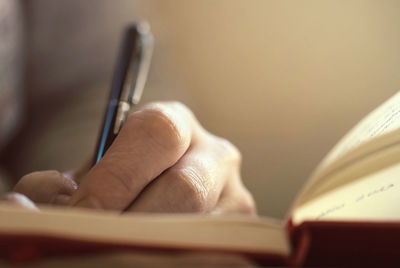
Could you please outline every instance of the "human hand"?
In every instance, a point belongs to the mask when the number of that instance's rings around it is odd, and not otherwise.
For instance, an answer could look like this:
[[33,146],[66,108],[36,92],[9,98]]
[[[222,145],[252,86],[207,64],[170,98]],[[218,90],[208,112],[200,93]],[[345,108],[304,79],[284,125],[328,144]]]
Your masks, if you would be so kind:
[[[155,103],[147,105],[132,113],[112,145],[104,156],[83,178],[76,191],[72,183],[66,183],[70,178],[63,176],[57,178],[64,186],[64,200],[72,194],[69,204],[73,206],[124,211],[147,212],[178,212],[223,213],[255,213],[255,205],[252,197],[241,181],[240,174],[240,153],[230,142],[209,133],[199,124],[190,110],[180,103]],[[17,185],[16,190],[27,195],[27,187],[23,192],[20,186],[32,184],[32,178],[27,177]]]

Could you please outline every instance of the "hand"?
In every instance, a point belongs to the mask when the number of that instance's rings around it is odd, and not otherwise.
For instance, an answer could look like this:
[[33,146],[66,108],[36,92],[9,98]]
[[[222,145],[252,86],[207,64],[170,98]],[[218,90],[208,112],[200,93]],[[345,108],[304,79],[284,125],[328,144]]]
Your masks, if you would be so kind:
[[[145,106],[130,115],[120,133],[102,159],[83,177],[77,190],[68,177],[57,174],[61,187],[55,187],[52,196],[64,195],[64,201],[73,193],[69,204],[74,206],[123,211],[148,212],[189,212],[212,213],[255,213],[255,205],[252,197],[243,184],[240,177],[240,167],[241,157],[239,152],[230,142],[209,133],[199,124],[190,110],[180,103],[154,103]],[[16,187],[16,191],[32,196],[29,192],[32,187],[35,176],[28,177],[22,179]],[[22,186],[31,184],[25,190],[21,190]],[[53,203],[61,203],[53,198]],[[51,180],[53,184],[57,180]],[[56,192],[60,189],[64,191]],[[37,185],[32,188],[41,186]]]

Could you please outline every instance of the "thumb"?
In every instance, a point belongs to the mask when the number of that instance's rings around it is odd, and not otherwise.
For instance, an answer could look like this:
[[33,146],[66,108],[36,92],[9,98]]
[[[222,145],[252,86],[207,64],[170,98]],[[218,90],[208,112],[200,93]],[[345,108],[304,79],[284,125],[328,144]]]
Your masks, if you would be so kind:
[[64,175],[57,171],[41,171],[28,174],[21,178],[19,182],[14,186],[14,191],[22,194],[26,196],[31,200],[36,203],[49,204],[55,204],[64,205],[68,203],[70,198],[75,190],[77,189],[77,185],[72,178]]

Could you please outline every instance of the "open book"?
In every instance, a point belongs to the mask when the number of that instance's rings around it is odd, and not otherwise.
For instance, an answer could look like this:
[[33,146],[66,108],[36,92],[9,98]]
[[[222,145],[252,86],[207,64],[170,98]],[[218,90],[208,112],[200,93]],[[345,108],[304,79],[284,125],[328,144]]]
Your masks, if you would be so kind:
[[7,259],[18,260],[58,255],[121,249],[136,249],[179,250],[237,253],[256,258],[270,264],[346,264],[363,262],[379,264],[400,260],[400,93],[398,93],[370,114],[351,130],[325,158],[308,181],[294,203],[286,222],[281,222],[266,218],[254,218],[234,216],[164,215],[131,214],[121,215],[109,212],[64,208],[42,208],[40,212],[20,209],[4,205],[0,205],[0,256]]

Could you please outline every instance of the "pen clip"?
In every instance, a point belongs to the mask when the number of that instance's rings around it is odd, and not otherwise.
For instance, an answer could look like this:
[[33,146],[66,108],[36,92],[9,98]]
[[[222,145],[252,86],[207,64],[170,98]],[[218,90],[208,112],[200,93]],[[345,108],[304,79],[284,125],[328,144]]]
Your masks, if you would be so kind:
[[140,34],[139,46],[141,46],[141,57],[139,61],[139,69],[137,74],[136,83],[131,91],[132,93],[130,101],[134,105],[138,104],[141,98],[148,74],[154,45],[154,40],[153,36],[150,31],[150,26],[146,23],[140,23],[137,29]]
[[150,26],[146,22],[138,23],[134,29],[137,33],[137,37],[134,41],[135,50],[130,57],[129,64],[123,86],[123,88],[120,99],[134,105],[138,104],[142,95],[144,87],[146,82],[151,60],[154,43],[154,39],[150,31]]
[[127,30],[129,36],[129,31],[135,31],[135,35],[132,35],[137,37],[133,40],[134,44],[132,44],[135,48],[128,61],[128,68],[123,83],[121,95],[119,100],[115,124],[113,130],[114,134],[117,134],[125,121],[132,106],[138,104],[141,98],[146,81],[150,65],[154,43],[154,39],[151,33],[149,25],[145,22],[142,22]]

